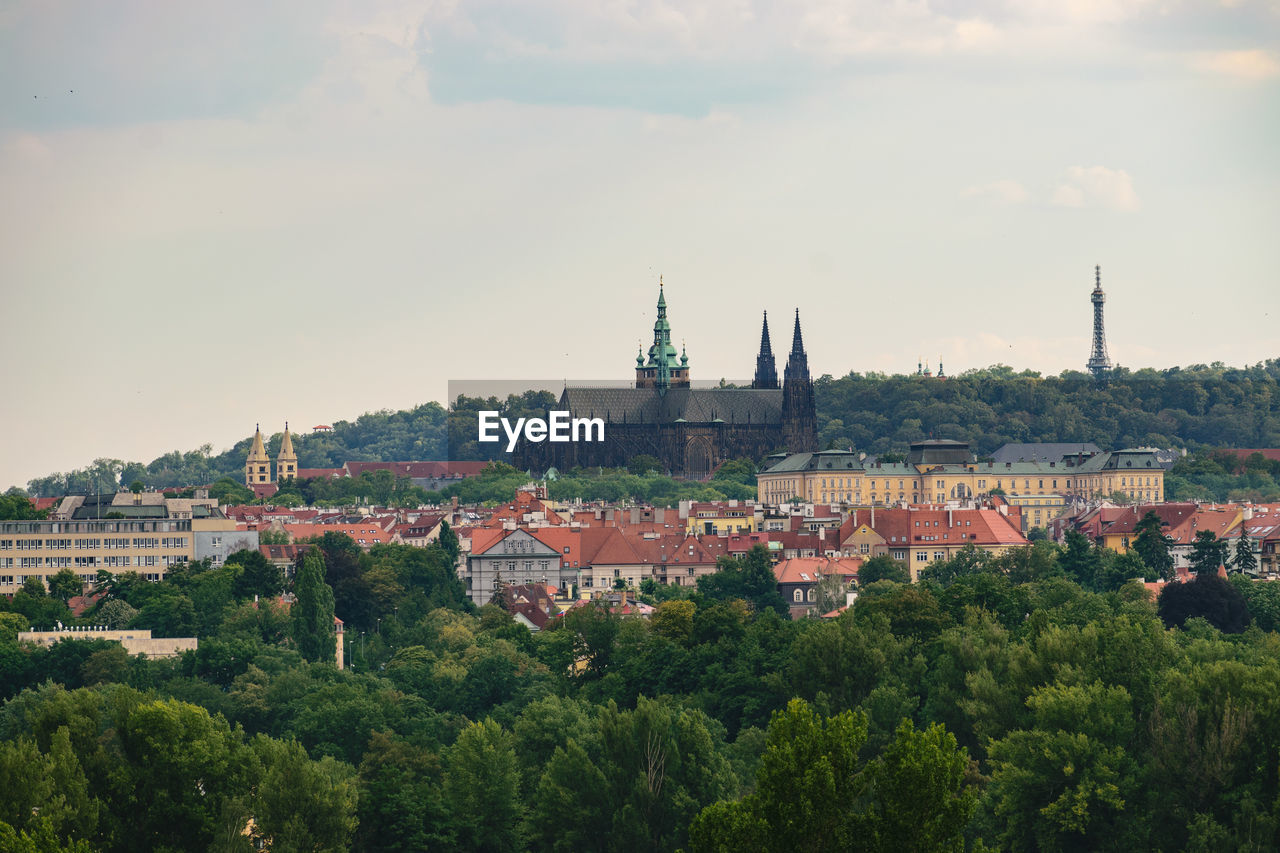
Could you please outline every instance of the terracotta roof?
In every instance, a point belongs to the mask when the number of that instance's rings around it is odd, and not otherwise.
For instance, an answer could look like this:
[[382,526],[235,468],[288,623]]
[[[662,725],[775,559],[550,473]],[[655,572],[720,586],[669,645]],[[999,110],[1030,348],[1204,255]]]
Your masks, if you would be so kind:
[[397,462],[356,462],[348,461],[342,466],[350,477],[359,477],[361,473],[382,470],[389,470],[397,477],[428,479],[445,478],[463,478],[477,476],[489,463],[485,461],[419,461]]
[[[890,548],[926,544],[972,544],[980,546],[1025,545],[1027,541],[1017,528],[1013,512],[1007,518],[1002,512],[991,509],[947,509],[931,507],[878,509],[873,528],[886,542]],[[926,535],[937,539],[923,539]]]
[[344,475],[344,469],[340,467],[335,468],[298,468],[297,475],[299,479],[332,478],[340,477]]
[[642,562],[622,532],[616,527],[594,529],[582,530],[583,565],[636,565]]
[[275,544],[261,544],[258,551],[271,562],[294,562],[299,555],[314,547],[310,544],[287,544],[283,545]]
[[817,583],[820,577],[835,574],[848,579],[856,578],[862,563],[861,558],[840,558],[830,559],[823,557],[801,557],[780,561],[773,569],[779,584],[804,584]]
[[67,605],[73,616],[79,618],[91,607],[99,601],[105,594],[105,592],[92,592],[86,595],[74,596],[68,599]]
[[497,508],[490,517],[488,521],[489,525],[498,524],[507,521],[523,522],[526,515],[536,513],[542,513],[548,524],[561,524],[564,520],[541,500],[528,491],[517,491],[513,500]]
[[528,530],[532,536],[553,549],[559,554],[562,564],[572,567],[581,565],[581,532],[565,527],[542,527]]
[[1133,533],[1137,525],[1148,512],[1154,512],[1167,527],[1166,533],[1171,529],[1175,529],[1194,514],[1198,508],[1195,503],[1163,503],[1135,505],[1123,508],[1110,523],[1104,523],[1100,531],[1100,535],[1127,535]]
[[390,541],[390,536],[382,527],[372,524],[285,524],[284,528],[295,542],[316,537],[320,537],[329,532],[335,532],[345,534],[361,545],[367,546]]

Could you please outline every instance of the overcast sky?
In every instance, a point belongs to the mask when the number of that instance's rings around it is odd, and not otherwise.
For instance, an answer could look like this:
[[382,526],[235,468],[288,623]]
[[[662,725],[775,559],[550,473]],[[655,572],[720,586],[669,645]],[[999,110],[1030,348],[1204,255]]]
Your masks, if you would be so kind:
[[1089,354],[1093,265],[1102,264],[1111,357],[1127,367],[1253,362],[1280,355],[1280,7],[1276,0],[949,0],[810,2],[572,0],[397,3],[351,2],[88,3],[12,0],[0,7],[0,332],[8,367],[0,376],[0,488],[106,456],[145,462],[168,450],[228,446],[254,429],[300,428],[444,398],[448,379],[628,378],[639,340],[650,336],[659,274],[665,277],[674,338],[686,341],[695,379],[751,376],[763,309],[774,318],[774,351],[788,349],[791,313],[800,308],[813,373],[910,372],[921,357],[952,372],[999,363],[1051,373],[1082,368]]

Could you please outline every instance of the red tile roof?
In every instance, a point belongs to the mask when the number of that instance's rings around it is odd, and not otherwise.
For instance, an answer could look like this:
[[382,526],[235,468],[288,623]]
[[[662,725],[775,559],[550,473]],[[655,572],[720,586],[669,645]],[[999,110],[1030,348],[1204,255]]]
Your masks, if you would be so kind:
[[389,470],[397,477],[403,477],[424,479],[447,478],[463,478],[476,476],[490,463],[483,461],[419,461],[397,462],[356,462],[348,461],[343,467],[350,477],[359,477],[361,473],[382,470]]
[[328,532],[342,533],[350,537],[359,544],[365,546],[389,542],[391,537],[382,527],[371,524],[285,524],[284,527],[294,542],[321,536]]
[[344,476],[344,468],[338,467],[336,468],[298,468],[297,475],[299,479],[334,478]]
[[779,584],[804,584],[817,583],[820,577],[835,574],[847,579],[856,578],[862,563],[860,558],[797,557],[781,561],[773,569]]

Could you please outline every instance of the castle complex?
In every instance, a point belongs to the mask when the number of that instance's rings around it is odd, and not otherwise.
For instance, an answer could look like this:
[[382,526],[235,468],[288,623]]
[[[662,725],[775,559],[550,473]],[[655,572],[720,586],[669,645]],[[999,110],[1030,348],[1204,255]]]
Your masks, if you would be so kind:
[[642,454],[653,456],[673,475],[694,478],[705,477],[721,462],[735,458],[758,459],[776,451],[807,452],[818,449],[814,389],[803,344],[798,309],[795,318],[792,344],[780,386],[765,316],[754,378],[749,388],[692,388],[688,352],[677,352],[672,342],[664,289],[661,284],[651,346],[637,355],[634,388],[565,387],[557,408],[576,418],[602,418],[605,424],[603,442],[532,443],[524,440],[516,449],[515,466],[541,473],[553,467],[563,471],[577,466],[625,467],[632,457]]

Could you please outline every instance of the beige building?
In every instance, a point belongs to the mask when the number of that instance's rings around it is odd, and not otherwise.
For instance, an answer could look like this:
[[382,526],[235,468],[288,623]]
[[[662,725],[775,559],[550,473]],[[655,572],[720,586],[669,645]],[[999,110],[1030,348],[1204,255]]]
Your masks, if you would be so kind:
[[0,594],[14,594],[29,577],[39,577],[47,586],[48,578],[67,568],[73,571],[87,584],[94,581],[100,568],[116,573],[134,571],[147,580],[159,581],[170,566],[207,558],[218,565],[237,550],[258,548],[257,532],[238,530],[235,521],[224,517],[213,500],[168,499],[160,493],[123,493],[100,496],[72,496],[65,498],[47,521],[0,521]]
[[255,434],[245,465],[245,485],[250,487],[268,485],[284,480],[297,478],[299,473],[298,458],[293,447],[290,431],[286,422],[274,469],[267,453],[259,425],[255,425]]
[[150,629],[126,629],[120,630],[98,629],[65,629],[57,631],[19,631],[18,642],[31,642],[48,648],[65,639],[99,639],[119,642],[129,655],[145,655],[150,658],[167,658],[180,656],[185,651],[198,649],[198,641],[195,637],[175,638],[152,638]]
[[760,502],[776,506],[796,498],[808,502],[865,505],[944,503],[997,492],[1017,497],[1020,507],[1026,499],[1052,502],[1040,504],[1042,509],[1052,507],[1056,497],[1064,507],[1067,498],[1097,498],[1119,492],[1134,500],[1158,502],[1163,499],[1163,471],[1152,449],[1131,449],[1054,462],[975,462],[967,444],[945,440],[914,443],[905,463],[864,462],[854,452],[834,450],[769,457],[771,463],[756,476]]
[[271,461],[267,454],[259,426],[256,425],[252,445],[246,460],[245,469],[245,482],[246,486],[263,485],[273,483],[274,479],[271,469]]

